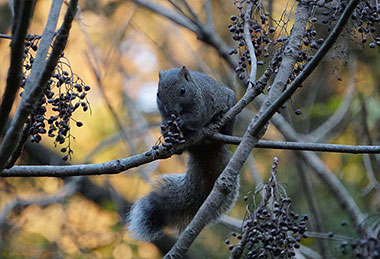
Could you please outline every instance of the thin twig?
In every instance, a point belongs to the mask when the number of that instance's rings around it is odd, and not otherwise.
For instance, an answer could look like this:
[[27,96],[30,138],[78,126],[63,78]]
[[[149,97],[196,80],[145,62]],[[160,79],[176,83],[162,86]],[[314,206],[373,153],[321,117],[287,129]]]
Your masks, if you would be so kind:
[[363,160],[365,167],[367,176],[369,181],[369,185],[363,190],[362,191],[362,195],[366,195],[373,190],[375,190],[378,206],[379,208],[380,206],[380,185],[376,178],[374,173],[369,155],[365,154],[363,156]]
[[[312,142],[325,142],[334,134],[336,134],[344,129],[342,125],[344,121],[350,114],[350,108],[355,96],[356,91],[355,90],[355,80],[353,76],[352,76],[346,90],[343,100],[334,114],[328,118],[325,122],[316,129],[306,136],[307,139]],[[350,74],[353,75],[356,69],[356,62],[353,62],[353,66]]]
[[[107,174],[105,175],[117,174],[123,171],[149,163],[155,160],[167,158],[188,148],[192,143],[190,140],[189,142],[175,147],[171,151],[166,151],[164,147],[160,147],[155,153],[151,150],[127,158],[114,160],[102,163],[94,164],[85,164],[62,166],[15,166],[10,169],[3,169],[0,173],[0,177],[56,177],[73,176],[96,175]],[[197,137],[198,141],[204,137],[200,136]]]
[[[121,172],[153,161],[170,157],[173,154],[167,153],[163,153],[158,155],[152,156],[150,151],[130,157],[118,160],[114,160],[103,163],[95,164],[84,164],[65,166],[14,166],[13,168],[1,171],[0,176],[3,177],[56,177],[71,176],[90,175],[113,174],[117,174]],[[364,153],[380,153],[380,146],[357,146],[315,143],[295,142],[267,141],[261,139],[255,147],[262,148],[280,149],[291,150],[318,151],[323,152],[333,152],[357,154]],[[232,144],[239,144],[242,138],[229,136],[217,133],[209,138]],[[189,144],[186,146],[178,146],[176,150],[171,153],[174,153],[185,150]]]
[[4,206],[0,211],[0,227],[3,226],[6,221],[8,215],[14,210],[18,208],[32,205],[47,206],[54,203],[60,202],[68,198],[73,195],[77,191],[79,182],[82,177],[73,178],[70,182],[68,182],[61,188],[56,192],[54,194],[46,195],[39,197],[25,199],[17,197],[9,200],[7,202]]
[[193,22],[186,17],[175,12],[158,4],[145,0],[133,0],[131,1],[146,8],[154,12],[163,16],[177,24],[190,30],[191,31],[195,32],[198,30],[197,29]]
[[91,61],[88,54],[86,52],[85,55],[87,61],[96,80],[98,88],[100,91],[104,100],[105,101],[109,111],[110,112],[120,131],[120,133],[122,137],[122,139],[128,147],[132,155],[136,154],[136,150],[135,146],[131,140],[127,133],[127,131],[119,118],[119,117],[116,112],[112,106],[110,101],[108,97],[106,96],[103,85],[101,81],[100,75],[98,70],[95,67]]
[[200,22],[200,20],[198,16],[194,11],[190,5],[187,1],[188,0],[182,0],[182,1],[184,4],[186,8],[193,18],[195,22],[196,23]]
[[208,26],[214,29],[215,28],[213,16],[212,9],[212,0],[205,0],[204,3],[204,8],[206,15],[206,21]]
[[5,34],[0,34],[0,38],[8,39],[12,39],[12,36]]
[[253,6],[253,2],[251,1],[250,1],[247,6],[246,11],[244,15],[244,32],[243,37],[244,35],[244,40],[248,49],[251,62],[250,74],[249,76],[250,80],[255,80],[249,82],[252,83],[256,81],[257,65],[257,60],[254,48],[252,41],[252,38],[250,30],[251,22],[251,18]]
[[[312,229],[320,233],[325,232],[324,227],[321,216],[316,197],[314,193],[313,186],[309,172],[304,160],[300,156],[299,152],[294,152],[294,156],[296,163],[297,172],[300,178],[303,187],[302,189],[305,195],[309,209],[311,213],[311,219]],[[320,254],[323,255],[323,258],[331,258],[328,250],[327,243],[323,240],[317,239],[317,243],[319,248]]]
[[146,8],[158,14],[167,18],[177,24],[186,28],[195,33],[199,39],[208,44],[214,47],[219,54],[231,67],[236,68],[239,64],[228,54],[230,49],[222,39],[218,35],[213,28],[203,23],[199,20],[195,23],[191,21],[187,18],[173,11],[158,4],[153,3],[149,1],[143,0],[132,0],[133,2]]
[[[297,142],[275,141],[264,140],[260,140],[255,147],[260,148],[265,148],[276,149],[289,150],[306,151],[329,152],[345,153],[358,154],[366,154],[370,153],[379,154],[380,152],[380,146],[364,145],[349,145],[329,144],[319,143]],[[234,144],[240,144],[242,138],[233,136],[225,135],[218,133],[216,133],[210,137],[212,139],[222,141],[225,143]]]
[[171,5],[181,14],[188,19],[193,23],[194,23],[194,20],[187,15],[184,11],[177,3],[172,0],[168,0]]

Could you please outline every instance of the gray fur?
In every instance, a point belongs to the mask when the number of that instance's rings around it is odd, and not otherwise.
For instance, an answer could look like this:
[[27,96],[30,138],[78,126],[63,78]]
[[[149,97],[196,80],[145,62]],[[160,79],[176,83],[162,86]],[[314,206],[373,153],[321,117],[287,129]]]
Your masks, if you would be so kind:
[[[153,191],[140,199],[133,205],[127,218],[129,229],[135,238],[148,241],[158,238],[163,234],[164,228],[175,229],[181,232],[187,226],[211,191],[216,180],[229,161],[230,153],[223,144],[204,141],[202,143],[189,148],[189,157],[186,174],[163,175]],[[160,71],[159,76],[160,80],[158,89],[157,104],[162,117],[162,121],[164,125],[171,119],[171,114],[176,114],[180,122],[181,130],[189,135],[193,132],[219,119],[235,102],[235,97],[233,91],[204,74],[197,72],[189,72],[184,66],[180,68],[175,68],[164,72]],[[231,208],[236,200],[239,186],[237,182],[234,189],[220,207],[214,216],[214,220]],[[224,134],[232,134],[232,122],[221,130]]]
[[[176,68],[168,70],[164,72],[160,71],[160,76],[157,99],[157,105],[162,117],[163,125],[171,118],[171,114],[177,115],[182,123],[182,129],[192,131],[198,130],[204,127],[209,123],[217,121],[220,117],[220,115],[225,113],[231,107],[235,104],[235,96],[232,90],[224,86],[205,74],[197,72],[190,72],[184,66],[181,68]],[[185,94],[181,95],[181,88],[185,89]],[[224,133],[231,133],[232,127],[231,129]]]

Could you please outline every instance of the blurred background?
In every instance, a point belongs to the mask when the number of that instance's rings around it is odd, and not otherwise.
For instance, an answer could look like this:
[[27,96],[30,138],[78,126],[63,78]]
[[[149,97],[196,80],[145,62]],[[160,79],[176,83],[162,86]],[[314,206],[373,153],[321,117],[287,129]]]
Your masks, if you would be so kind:
[[[150,149],[159,137],[160,118],[155,101],[159,70],[185,65],[190,69],[207,73],[234,90],[239,99],[244,92],[235,73],[214,48],[198,40],[194,33],[130,1],[82,0],[78,17],[73,24],[65,54],[73,71],[91,88],[87,96],[91,108],[87,112],[76,111],[73,118],[84,123],[82,127],[72,126],[70,143],[73,153],[71,160],[62,161],[61,146],[46,136],[39,145],[28,143],[18,164],[61,164],[98,163],[130,156]],[[151,184],[160,173],[184,173],[187,155],[183,154],[126,171],[117,175],[59,179],[53,178],[0,178],[0,258],[161,258],[162,252],[173,244],[173,239],[166,238],[154,244],[135,241],[129,236],[124,223],[124,217],[131,203],[151,190]],[[379,49],[359,44],[361,39],[346,35],[336,45],[312,75],[281,112],[297,131],[311,141],[341,144],[378,144],[380,139]],[[294,152],[268,149],[255,149],[241,173],[241,187],[239,199],[230,215],[243,220],[246,212],[243,196],[254,191],[258,181],[268,179],[274,155],[279,158],[278,180],[292,199],[295,211],[311,214],[302,176],[305,172],[310,179],[320,215],[325,231],[355,237],[355,231],[350,225],[349,219],[323,184]],[[330,170],[338,176],[369,220],[378,217],[380,204],[379,185],[369,175],[379,176],[379,158],[375,156],[328,153],[318,153],[320,157]],[[231,229],[219,223],[205,228],[190,250],[191,258],[226,258],[230,252],[224,240],[231,237]],[[233,1],[213,0],[211,4],[215,30],[230,47],[237,47],[228,29],[230,16],[238,13]],[[33,34],[42,34],[50,6],[50,1],[40,0],[36,5],[29,32]],[[4,91],[10,56],[9,39],[0,38],[0,96]],[[257,109],[252,103],[237,117],[234,135],[241,137]],[[11,15],[7,1],[0,0],[0,33],[10,35]],[[294,2],[280,1],[262,4],[272,6],[272,16],[279,19],[287,5],[287,13],[295,12]],[[331,117],[335,116],[330,129],[318,139],[311,134]],[[263,139],[269,140],[285,140],[274,126],[270,126]],[[202,20],[206,20],[203,1],[188,1]],[[328,246],[333,256],[342,257],[339,240],[329,242]],[[317,240],[309,237],[301,243],[318,251]],[[175,10],[168,1],[155,1],[164,7]],[[328,35],[327,30],[320,24],[320,37]],[[67,6],[63,5],[60,24]],[[294,17],[289,14],[291,26]],[[231,152],[237,147],[230,145]],[[264,71],[260,66],[259,74]]]

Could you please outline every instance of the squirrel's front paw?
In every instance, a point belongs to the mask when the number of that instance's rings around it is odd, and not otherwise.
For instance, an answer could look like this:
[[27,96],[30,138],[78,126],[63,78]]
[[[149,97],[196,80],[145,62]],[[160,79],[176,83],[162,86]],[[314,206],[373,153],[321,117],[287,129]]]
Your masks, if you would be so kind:
[[[162,138],[160,138],[160,141],[163,147],[168,151],[175,147],[176,145],[180,144],[184,144],[186,141],[183,136],[180,126],[182,122],[183,125],[183,121],[173,114],[172,113],[171,120],[166,121],[165,124],[161,125],[161,128]],[[163,137],[163,142],[162,140]]]
[[176,122],[178,126],[179,130],[183,130],[184,129],[184,125],[185,123],[183,119],[179,117],[177,117],[176,120]]

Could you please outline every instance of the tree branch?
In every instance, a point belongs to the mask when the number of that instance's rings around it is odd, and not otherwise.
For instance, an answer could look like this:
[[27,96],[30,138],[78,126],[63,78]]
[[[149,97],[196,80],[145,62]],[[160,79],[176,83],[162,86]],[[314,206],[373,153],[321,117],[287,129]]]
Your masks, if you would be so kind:
[[255,83],[256,79],[257,67],[257,60],[253,44],[252,43],[252,38],[250,30],[251,23],[251,19],[253,6],[253,2],[251,0],[248,4],[247,9],[244,15],[244,32],[243,34],[244,40],[248,49],[250,58],[251,58],[251,65],[249,79],[255,81],[250,81]]
[[197,30],[196,26],[186,17],[177,13],[158,4],[145,0],[132,0],[134,3],[144,7],[164,17],[165,17],[175,23],[190,30],[191,31],[196,32]]
[[[4,168],[7,165],[9,157],[13,154],[22,136],[22,129],[25,121],[31,112],[34,106],[41,94],[47,81],[46,74],[52,72],[46,70],[48,69],[46,58],[52,40],[54,35],[62,3],[62,0],[54,0],[52,3],[47,23],[44,30],[41,40],[38,52],[37,54],[30,74],[26,81],[24,95],[19,105],[15,115],[7,132],[0,146],[0,169]],[[63,49],[59,49],[55,55],[60,55]],[[53,58],[53,52],[49,59],[50,63]],[[41,80],[46,77],[46,80]],[[53,68],[54,70],[55,64]]]
[[[310,212],[311,220],[311,226],[313,230],[320,233],[325,232],[323,223],[322,222],[321,214],[319,209],[317,200],[314,194],[313,186],[310,175],[310,171],[307,167],[305,162],[300,156],[299,152],[294,152],[294,157],[296,164],[297,172],[303,186],[303,192],[305,195]],[[317,239],[317,242],[319,249],[320,254],[323,255],[323,258],[331,258],[331,255],[329,255],[329,251],[327,246],[327,242],[323,240]]]
[[[372,153],[376,154],[380,153],[380,146],[364,145],[348,145],[328,144],[318,143],[298,142],[274,141],[264,140],[260,140],[255,147],[258,148],[267,148],[274,149],[291,150],[306,151],[329,152],[345,153],[358,154],[365,154]],[[219,133],[216,133],[209,138],[214,140],[218,140],[230,144],[240,144],[242,138],[233,136],[225,135]]]
[[[344,96],[343,100],[333,115],[331,116],[321,125],[306,136],[307,139],[312,142],[324,142],[331,137],[333,133],[338,134],[335,132],[343,129],[342,125],[347,117],[349,117],[350,113],[350,108],[355,96],[356,91],[355,90],[355,82],[354,78],[351,78]],[[356,67],[356,61],[353,69],[351,69],[351,73],[354,74]]]
[[194,23],[184,16],[177,13],[158,4],[156,4],[146,0],[130,0],[135,3],[148,9],[158,14],[167,18],[175,23],[188,29],[196,33],[197,37],[204,42],[214,47],[219,54],[230,66],[234,68],[238,66],[237,62],[228,54],[229,48],[225,43],[218,35],[211,26],[204,24],[198,20]]
[[[178,146],[170,152],[162,150],[154,155],[149,151],[127,158],[95,164],[84,164],[65,166],[14,166],[13,168],[0,171],[0,177],[54,177],[77,176],[91,175],[112,174],[116,174],[141,165],[146,164],[159,159],[165,159],[170,157],[174,154],[186,150],[189,144]],[[318,143],[296,142],[293,139],[298,139],[293,137],[292,142],[260,140],[255,147],[260,148],[264,148],[288,150],[311,151],[328,152],[349,153],[353,154],[374,153],[380,153],[380,146],[369,146],[361,145],[357,146],[351,145],[324,144]],[[208,137],[208,138],[230,144],[240,144],[242,138],[233,136],[224,135],[216,132],[214,135]],[[197,142],[197,138],[190,140],[191,144]]]
[[[315,153],[309,152],[299,152],[305,161],[313,170],[321,180],[325,183],[329,190],[333,193],[333,197],[335,198],[342,209],[346,210],[348,215],[350,219],[357,228],[357,232],[361,235],[364,231],[362,223],[365,221],[365,217],[342,183],[339,180],[335,174],[330,171],[327,167]],[[271,121],[276,127],[284,136],[288,141],[297,141],[302,140],[302,137],[298,135],[285,119],[281,116],[277,114],[271,118]],[[263,98],[257,98],[257,100],[261,105],[265,102]]]
[[258,120],[254,128],[251,129],[251,131],[256,131],[264,126],[267,122],[273,115],[292,95],[297,89],[297,88],[302,86],[302,84],[314,70],[318,65],[322,59],[335,42],[338,37],[342,31],[345,25],[352,13],[355,8],[359,2],[359,0],[352,0],[347,6],[334,28],[326,40],[321,47],[314,56],[311,61],[307,64],[305,68],[278,98],[271,104],[266,101],[265,105],[270,106],[265,112]]
[[22,67],[25,43],[25,40],[30,21],[33,12],[35,1],[22,1],[17,4],[21,5],[20,10],[14,18],[13,23],[12,35],[10,44],[11,48],[11,55],[10,66],[8,70],[7,81],[6,87],[3,96],[0,108],[0,138],[3,134],[8,121],[9,113],[12,107],[18,90],[21,84],[22,74]]
[[12,39],[12,36],[5,34],[0,34],[0,38],[8,39]]
[[0,229],[6,221],[7,217],[11,211],[17,208],[22,207],[29,206],[35,204],[41,206],[46,206],[55,203],[60,202],[68,198],[73,195],[77,191],[79,182],[81,177],[77,177],[72,179],[56,192],[50,195],[46,195],[39,197],[24,199],[18,197],[8,200],[4,207],[0,211]]
[[[101,185],[95,184],[91,181],[89,177],[78,177],[79,181],[78,183],[77,192],[87,199],[93,202],[102,207],[103,207],[105,203],[112,201],[112,192],[111,188],[107,188]],[[25,150],[33,161],[38,163],[47,165],[50,164],[67,164],[67,162],[62,160],[61,157],[51,150],[48,149],[42,145],[33,143],[27,142],[25,146]],[[161,238],[151,242],[160,250],[161,254],[164,254],[170,250],[175,241],[175,239],[167,235],[166,235]],[[121,220],[125,219],[125,215],[128,209],[131,205],[131,203],[122,197],[119,198],[122,199],[118,201],[123,209],[118,211],[120,216]],[[70,182],[72,178],[64,178],[64,182]],[[185,258],[196,258],[191,253]],[[65,198],[69,198],[68,196]]]
[[[253,119],[240,144],[229,162],[227,166],[218,178],[210,194],[186,229],[180,236],[178,240],[169,253],[165,255],[165,258],[180,258],[186,253],[193,242],[203,228],[212,220],[215,209],[220,206],[225,198],[237,185],[236,181],[238,177],[239,172],[252,149],[258,143],[260,132],[266,123],[263,123],[260,127],[256,126],[257,122],[261,120]],[[272,87],[267,98],[266,104],[262,106],[261,115],[277,97],[281,94],[292,71],[300,50],[302,37],[305,30],[306,24],[311,11],[311,7],[308,3],[298,2],[296,17],[290,37],[288,45],[286,46],[282,62]],[[251,83],[255,81],[255,78],[250,78]],[[269,116],[266,120],[267,122],[270,118]]]
[[[86,52],[85,54],[86,60],[89,65],[94,76],[97,84],[97,86],[104,100],[111,115],[116,123],[123,141],[129,149],[129,150],[132,155],[136,154],[136,149],[134,144],[130,138],[127,133],[127,131],[113,107],[112,108],[111,102],[105,93],[104,87],[102,83],[102,79],[101,78],[100,73],[91,61],[89,56]],[[94,51],[94,55],[96,55],[95,53]],[[96,56],[93,58],[97,58]]]

